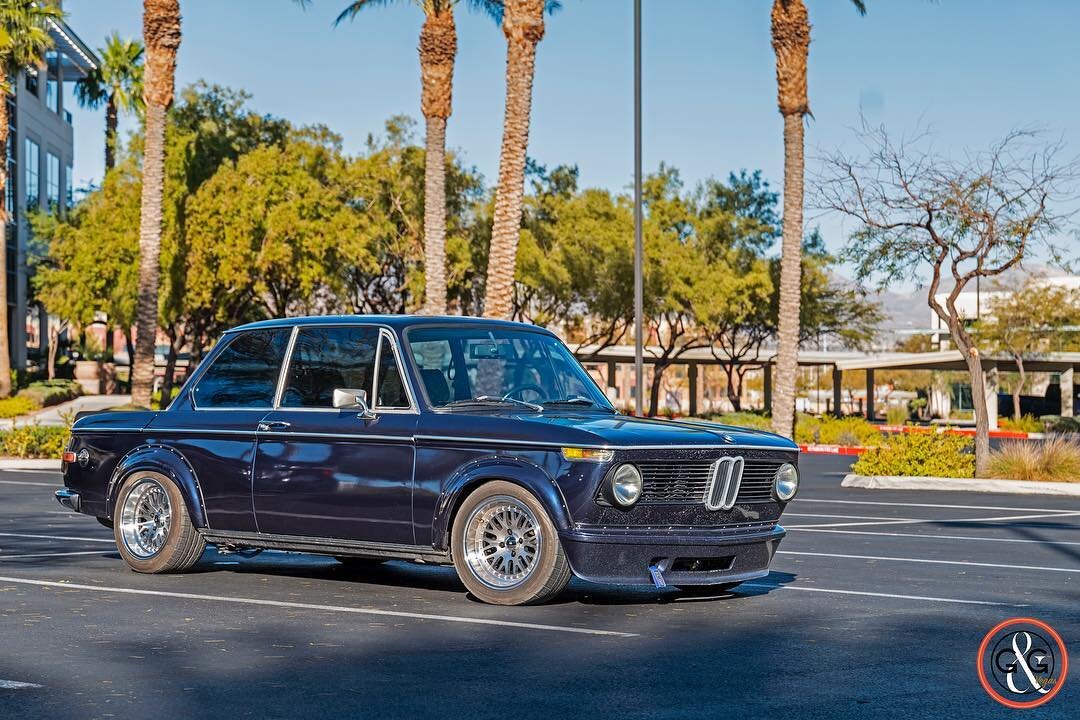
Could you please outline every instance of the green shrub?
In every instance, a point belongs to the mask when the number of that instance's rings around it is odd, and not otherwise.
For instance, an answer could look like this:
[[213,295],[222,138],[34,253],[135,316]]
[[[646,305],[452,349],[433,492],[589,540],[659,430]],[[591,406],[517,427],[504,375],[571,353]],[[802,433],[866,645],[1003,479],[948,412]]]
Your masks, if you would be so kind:
[[40,408],[40,405],[30,398],[18,395],[17,396],[8,398],[0,399],[0,418],[12,418],[28,414]]
[[837,418],[829,416],[818,418],[807,415],[799,415],[795,426],[795,441],[805,444],[824,444],[848,446],[877,447],[884,443],[884,436],[877,426],[860,417],[851,417]]
[[852,468],[853,472],[860,475],[899,476],[920,476],[970,478],[974,476],[975,461],[973,452],[974,442],[966,436],[943,433],[900,433],[888,437],[884,447],[870,449],[862,455]]
[[1080,433],[1080,420],[1073,417],[1065,417],[1054,415],[1048,415],[1038,418],[1042,424],[1042,429],[1047,432],[1060,433]]
[[905,424],[910,418],[910,411],[905,405],[889,405],[886,412],[886,421],[888,425],[901,426]]
[[59,459],[63,452],[69,433],[68,428],[36,425],[22,425],[6,431],[0,431],[0,456],[24,458],[42,458]]
[[1043,432],[1043,422],[1028,413],[1019,419],[1009,418],[999,418],[999,427],[1004,430],[1030,433]]
[[82,394],[82,387],[78,382],[71,380],[56,379],[34,382],[19,392],[17,396],[30,398],[41,407],[47,407],[71,400]]
[[771,430],[771,418],[767,415],[743,411],[717,414],[708,418],[710,421],[733,426],[764,430],[768,431]]
[[1080,482],[1080,442],[1059,435],[1042,442],[1020,441],[1005,443],[998,449],[991,452],[990,461],[990,476],[994,478],[1058,482]]

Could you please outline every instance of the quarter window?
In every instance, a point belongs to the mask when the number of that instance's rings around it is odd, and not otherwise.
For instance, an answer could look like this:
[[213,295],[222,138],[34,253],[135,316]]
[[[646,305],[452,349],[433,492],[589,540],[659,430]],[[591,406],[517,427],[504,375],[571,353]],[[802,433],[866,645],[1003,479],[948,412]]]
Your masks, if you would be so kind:
[[335,388],[364,390],[370,404],[375,368],[377,347],[380,337],[379,328],[359,326],[313,327],[300,329],[289,366],[287,383],[280,406],[290,408],[332,408],[332,395]]
[[408,408],[410,405],[400,373],[394,350],[394,344],[383,334],[379,355],[379,369],[377,377],[378,389],[376,407],[393,409]]
[[246,332],[234,338],[200,379],[194,391],[195,402],[200,408],[268,408],[272,407],[281,366],[289,340],[290,328]]

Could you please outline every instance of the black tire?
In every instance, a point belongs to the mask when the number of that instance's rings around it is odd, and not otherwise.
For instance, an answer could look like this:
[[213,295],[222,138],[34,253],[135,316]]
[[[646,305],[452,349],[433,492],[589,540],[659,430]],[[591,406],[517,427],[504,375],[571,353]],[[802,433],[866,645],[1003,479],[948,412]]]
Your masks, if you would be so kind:
[[[503,481],[493,481],[480,486],[466,498],[457,512],[451,533],[451,551],[457,574],[470,593],[483,602],[501,605],[522,605],[541,604],[551,600],[563,590],[571,578],[572,572],[565,552],[560,543],[557,532],[543,505],[532,493],[517,485]],[[480,522],[472,516],[479,509],[501,503],[527,509],[530,523],[534,519],[539,541],[533,562],[522,580],[509,587],[494,587],[479,576],[484,572],[482,565],[478,571],[473,565],[483,562],[474,548],[471,558],[467,550],[470,522]],[[524,547],[524,543],[518,539],[512,547]]]
[[[201,557],[205,549],[205,540],[192,523],[183,497],[175,483],[159,473],[149,472],[136,472],[125,480],[118,493],[113,515],[114,535],[119,552],[127,564],[135,571],[145,573],[181,573],[191,568]],[[163,490],[168,500],[169,522],[161,547],[152,553],[140,552],[130,547],[125,537],[125,530],[133,526],[125,514],[125,508],[129,498],[136,489],[151,489],[155,486]]]

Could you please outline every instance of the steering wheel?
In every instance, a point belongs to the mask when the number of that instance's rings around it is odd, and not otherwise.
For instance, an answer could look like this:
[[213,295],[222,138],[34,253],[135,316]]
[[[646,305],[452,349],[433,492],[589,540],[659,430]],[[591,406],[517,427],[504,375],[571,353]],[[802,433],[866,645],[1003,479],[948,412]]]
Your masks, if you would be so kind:
[[534,392],[537,396],[538,400],[546,396],[546,391],[541,387],[534,383],[524,383],[512,388],[502,396],[502,399],[515,398],[522,401],[526,401],[522,394],[529,391]]

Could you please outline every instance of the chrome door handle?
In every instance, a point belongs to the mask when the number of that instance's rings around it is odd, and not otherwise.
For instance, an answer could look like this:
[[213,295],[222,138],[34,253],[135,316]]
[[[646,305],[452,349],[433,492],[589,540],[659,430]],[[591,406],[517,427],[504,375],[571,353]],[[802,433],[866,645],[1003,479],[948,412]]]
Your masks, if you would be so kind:
[[256,429],[261,432],[267,432],[277,430],[284,430],[290,428],[290,423],[282,421],[272,421],[268,422],[259,422]]

